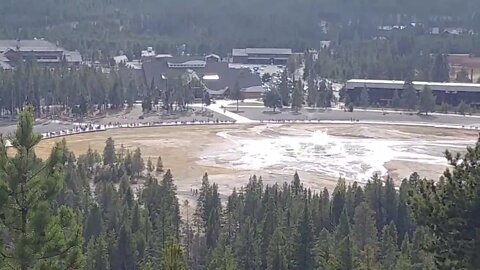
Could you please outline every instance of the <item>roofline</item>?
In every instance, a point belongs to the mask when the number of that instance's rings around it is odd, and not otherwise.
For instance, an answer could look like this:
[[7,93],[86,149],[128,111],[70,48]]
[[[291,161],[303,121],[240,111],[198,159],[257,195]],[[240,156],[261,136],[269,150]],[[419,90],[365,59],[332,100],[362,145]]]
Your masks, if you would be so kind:
[[[445,82],[437,82],[417,81],[413,81],[411,82],[415,85],[423,85],[436,86],[434,85],[443,86],[454,86],[473,87],[480,87],[480,83],[467,83]],[[347,83],[374,83],[381,84],[379,83],[388,84],[404,84],[405,82],[406,81],[398,80],[379,80],[359,79],[352,79],[347,81]]]
[[[412,81],[412,83],[416,89],[422,88],[426,86],[433,88],[432,90],[441,91],[449,91],[472,92],[480,92],[480,84],[476,83],[460,83],[448,82],[444,83],[438,82]],[[345,85],[346,89],[353,89],[362,87],[373,88],[378,88],[382,87],[386,89],[395,89],[402,90],[405,83],[405,81],[397,80],[379,80],[357,79],[352,79],[347,81]]]

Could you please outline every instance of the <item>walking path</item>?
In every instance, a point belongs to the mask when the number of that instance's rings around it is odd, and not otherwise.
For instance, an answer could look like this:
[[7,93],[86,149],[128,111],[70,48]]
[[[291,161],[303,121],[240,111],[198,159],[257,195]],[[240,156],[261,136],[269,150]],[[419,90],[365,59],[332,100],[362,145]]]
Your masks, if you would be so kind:
[[[253,120],[240,115],[230,111],[226,108],[233,102],[230,100],[217,100],[216,103],[208,105],[206,108],[212,111],[223,115],[232,119],[237,123],[243,123],[241,124],[250,123],[258,123],[261,121],[257,120]],[[199,104],[194,104],[195,107],[199,106]]]

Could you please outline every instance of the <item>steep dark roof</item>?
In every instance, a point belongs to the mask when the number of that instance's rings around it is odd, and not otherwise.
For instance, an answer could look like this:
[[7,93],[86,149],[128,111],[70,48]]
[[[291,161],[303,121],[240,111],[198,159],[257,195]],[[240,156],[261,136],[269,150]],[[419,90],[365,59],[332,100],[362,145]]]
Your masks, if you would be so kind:
[[[229,68],[228,63],[222,62],[206,62],[204,67],[198,68],[169,68],[167,62],[164,60],[151,60],[143,63],[143,70],[145,77],[145,84],[149,87],[153,79],[156,88],[163,89],[165,88],[165,83],[161,76],[174,77],[184,74],[188,70],[192,70],[201,78],[206,75],[217,75],[219,79],[213,80],[203,80],[205,86],[211,90],[217,91],[218,90],[222,90],[233,87],[238,80],[238,82],[241,89],[249,88],[255,86],[261,86],[262,84],[261,78],[256,74],[251,73],[249,69],[237,69]],[[193,58],[187,59],[183,58],[182,61],[186,62],[192,60],[198,60],[198,58]],[[169,63],[171,58],[168,58]]]
[[251,73],[248,68],[242,69],[237,69],[229,68],[228,63],[222,62],[214,62],[210,63],[207,63],[207,65],[203,72],[196,72],[201,78],[205,75],[212,75],[216,74],[220,78],[217,80],[204,80],[206,87],[212,90],[217,90],[229,88],[233,88],[236,82],[238,81],[239,86],[241,89],[248,88],[254,86],[261,86],[262,84],[261,78],[256,74]]

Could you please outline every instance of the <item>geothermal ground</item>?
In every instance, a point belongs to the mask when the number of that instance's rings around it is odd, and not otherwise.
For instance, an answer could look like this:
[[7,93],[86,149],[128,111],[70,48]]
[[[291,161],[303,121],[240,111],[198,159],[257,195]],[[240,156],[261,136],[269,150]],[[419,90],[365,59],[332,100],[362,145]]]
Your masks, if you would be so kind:
[[[446,149],[455,152],[464,151],[466,146],[474,144],[478,136],[477,132],[469,130],[379,125],[315,124],[290,125],[270,124],[251,124],[213,127],[209,126],[192,126],[126,129],[117,129],[94,133],[70,136],[66,137],[68,147],[78,155],[85,153],[89,147],[102,152],[106,139],[112,136],[118,148],[122,144],[127,148],[133,149],[140,146],[144,159],[152,158],[154,165],[158,156],[162,156],[165,168],[171,169],[175,179],[180,197],[188,198],[192,190],[200,187],[202,176],[207,171],[210,181],[218,183],[220,193],[227,196],[234,187],[238,188],[246,184],[251,175],[261,176],[265,184],[272,184],[291,180],[296,170],[307,186],[317,190],[326,187],[331,190],[340,176],[349,181],[365,182],[375,173],[391,175],[397,182],[413,172],[417,172],[423,177],[437,179],[448,166],[443,154]],[[46,157],[54,143],[60,139],[42,140],[37,150],[39,156]]]

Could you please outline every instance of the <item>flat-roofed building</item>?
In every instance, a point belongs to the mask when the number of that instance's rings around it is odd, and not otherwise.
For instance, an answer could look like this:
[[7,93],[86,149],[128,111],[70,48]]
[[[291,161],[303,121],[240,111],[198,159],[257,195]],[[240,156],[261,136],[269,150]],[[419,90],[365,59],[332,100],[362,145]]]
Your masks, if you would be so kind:
[[33,61],[39,64],[49,66],[54,66],[63,63],[74,65],[82,63],[82,58],[79,52],[75,51],[69,51],[48,41],[41,39],[35,39],[33,40],[0,40],[0,55],[2,55],[0,60],[10,66],[13,66],[20,61]]
[[243,49],[232,49],[232,63],[251,64],[266,64],[281,65],[285,65],[292,54],[292,50],[287,48],[247,48]]
[[[426,86],[428,86],[436,97],[437,104],[445,103],[456,106],[462,101],[468,104],[477,106],[480,105],[480,84],[468,83],[449,83],[431,82],[413,81],[412,83],[414,88],[419,92]],[[347,94],[352,102],[358,103],[360,98],[360,94],[363,89],[367,89],[370,101],[370,103],[384,106],[390,104],[396,90],[401,95],[406,81],[392,80],[377,80],[353,79],[346,82],[345,89]]]

